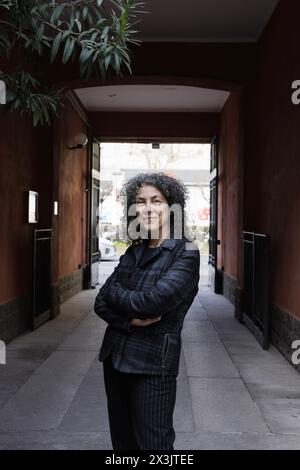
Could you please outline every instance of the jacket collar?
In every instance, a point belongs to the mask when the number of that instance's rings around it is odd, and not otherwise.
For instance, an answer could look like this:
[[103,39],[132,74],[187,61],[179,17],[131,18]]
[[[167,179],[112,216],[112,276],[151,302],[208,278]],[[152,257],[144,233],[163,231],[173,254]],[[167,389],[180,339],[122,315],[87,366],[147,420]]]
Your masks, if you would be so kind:
[[[152,255],[148,257],[147,262],[160,254],[163,249],[173,250],[178,240],[173,238],[166,238],[161,245],[159,245],[160,250],[154,250],[153,248],[153,252]],[[135,266],[143,266],[144,263],[139,263],[143,253],[145,247],[147,247],[147,240],[143,240],[141,244],[135,247],[134,252],[136,260]]]
[[177,242],[177,240],[173,238],[168,238],[163,241],[163,242],[160,246],[163,248],[168,248],[166,249],[172,250],[175,246]]

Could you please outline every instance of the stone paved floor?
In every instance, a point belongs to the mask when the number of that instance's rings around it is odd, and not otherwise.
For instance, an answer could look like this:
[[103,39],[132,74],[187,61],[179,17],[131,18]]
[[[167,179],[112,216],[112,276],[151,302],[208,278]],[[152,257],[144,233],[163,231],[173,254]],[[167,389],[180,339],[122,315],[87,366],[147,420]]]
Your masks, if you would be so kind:
[[[300,376],[275,348],[263,351],[246,327],[236,322],[233,317],[233,307],[224,297],[212,294],[208,287],[202,285],[186,317],[182,334],[183,341],[175,415],[176,442],[175,449],[300,449]],[[7,349],[7,364],[0,367],[0,449],[111,449],[102,371],[97,355],[105,329],[105,323],[93,313],[93,305],[98,289],[82,292],[63,304],[60,315],[35,331],[24,334],[10,343]],[[101,283],[109,274],[116,263],[102,262],[101,267]]]

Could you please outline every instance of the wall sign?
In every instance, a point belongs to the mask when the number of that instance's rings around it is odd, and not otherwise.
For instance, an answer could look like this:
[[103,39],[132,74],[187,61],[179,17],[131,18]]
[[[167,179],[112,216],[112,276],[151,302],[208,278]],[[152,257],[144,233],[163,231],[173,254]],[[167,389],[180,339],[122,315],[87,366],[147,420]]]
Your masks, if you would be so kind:
[[29,191],[28,200],[28,222],[31,223],[37,223],[38,221],[38,193],[33,191]]

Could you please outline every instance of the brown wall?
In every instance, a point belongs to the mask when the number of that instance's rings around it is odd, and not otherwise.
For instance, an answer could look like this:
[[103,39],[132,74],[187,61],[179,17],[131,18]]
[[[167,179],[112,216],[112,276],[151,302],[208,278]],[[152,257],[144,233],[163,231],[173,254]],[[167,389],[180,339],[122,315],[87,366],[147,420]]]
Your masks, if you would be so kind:
[[[56,125],[54,158],[52,161],[52,129],[45,127],[33,128],[30,118],[21,118],[16,114],[6,113],[2,107],[0,119],[2,137],[0,144],[0,178],[2,217],[0,234],[1,258],[0,283],[0,303],[30,291],[32,282],[32,248],[34,228],[52,228],[52,171],[55,175],[53,200],[59,200],[59,216],[53,216],[54,246],[58,243],[58,263],[54,252],[54,282],[67,274],[77,270],[78,266],[86,263],[86,213],[87,147],[73,151],[68,150],[67,145],[73,143],[76,133],[87,132],[87,127],[71,105],[66,101],[60,120]],[[39,192],[39,211],[40,219],[38,224],[27,224],[27,193],[29,189]]]
[[[133,77],[125,69],[123,78],[108,77],[107,82],[112,83],[125,84],[129,81],[133,83],[140,78],[157,78],[159,82],[164,76],[167,80],[162,83],[176,83],[178,78],[187,77],[187,82],[191,82],[194,76],[198,83],[200,79],[204,85],[214,88],[214,81],[217,88],[230,89],[234,83],[242,83],[254,74],[256,55],[256,44],[250,44],[228,43],[224,44],[212,43],[208,44],[202,43],[145,43],[140,46],[132,48],[132,63]],[[59,83],[76,87],[95,86],[104,82],[100,79],[84,80],[80,79],[78,66],[71,63],[63,66],[58,60],[50,69],[45,58],[45,67],[49,83]]]
[[194,77],[219,81],[241,83],[253,73],[253,63],[255,62],[256,44],[244,44],[194,43],[143,43],[141,47],[134,48],[133,53],[133,63],[132,65],[135,75],[146,75],[157,74],[178,77]]
[[[51,228],[51,198],[52,168],[51,164],[52,152],[51,129],[47,127],[37,129],[33,128],[31,118],[21,117],[15,113],[9,113],[4,106],[0,106],[0,127],[1,131],[0,148],[0,192],[1,210],[0,243],[1,250],[0,255],[1,259],[0,280],[0,304],[14,298],[31,295],[32,289],[33,241],[33,234],[34,228]],[[39,214],[40,218],[38,224],[28,224],[27,219],[27,199],[29,189],[39,192]]]
[[[0,126],[1,130],[0,151],[0,190],[1,212],[0,239],[0,336],[8,341],[30,326],[32,309],[33,267],[33,236],[35,228],[53,228],[53,276],[52,283],[54,287],[63,278],[77,270],[87,262],[86,237],[87,200],[88,194],[85,190],[87,186],[87,147],[81,150],[69,151],[67,146],[73,144],[75,135],[81,132],[87,133],[87,126],[72,105],[66,100],[60,119],[56,121],[54,127],[43,127],[33,128],[30,117],[21,117],[16,113],[8,113],[5,107],[0,107]],[[28,224],[27,219],[29,189],[39,192],[39,224]],[[75,293],[74,288],[80,288],[80,275],[69,281],[64,289]],[[59,310],[60,289],[54,289],[54,309],[57,314]],[[59,201],[59,215],[54,217],[52,209],[54,200]]]
[[241,107],[242,94],[236,92],[231,94],[226,103],[222,112],[220,133],[219,140],[219,172],[218,217],[218,239],[222,242],[218,247],[217,265],[220,269],[224,267],[225,272],[236,280],[239,276],[240,224],[239,212],[241,200],[239,196],[239,190],[241,167],[243,160],[243,155],[241,147],[241,128],[242,124]]
[[90,112],[89,117],[93,135],[100,139],[131,139],[166,139],[176,141],[181,139],[188,140],[198,139],[209,143],[218,132],[219,128],[219,113],[134,113],[112,113]]
[[281,1],[272,19],[259,42],[259,65],[256,79],[247,90],[246,101],[247,110],[246,119],[246,156],[245,179],[245,229],[271,234],[271,301],[284,310],[300,317],[300,298],[299,294],[300,276],[300,252],[299,248],[300,232],[300,166],[299,162],[300,146],[299,136],[300,106],[293,105],[291,101],[291,82],[300,78],[299,44],[300,38],[299,19],[300,5],[297,0]]
[[60,119],[56,121],[54,132],[54,153],[53,157],[54,171],[55,178],[53,196],[58,202],[59,207],[58,216],[53,216],[53,225],[56,236],[55,239],[54,265],[53,284],[57,283],[60,278],[79,269],[79,267],[87,262],[86,247],[86,221],[87,193],[85,190],[87,187],[87,165],[88,151],[86,146],[81,149],[69,150],[68,146],[74,145],[74,139],[77,134],[82,133],[88,134],[87,126],[72,105],[66,100]]

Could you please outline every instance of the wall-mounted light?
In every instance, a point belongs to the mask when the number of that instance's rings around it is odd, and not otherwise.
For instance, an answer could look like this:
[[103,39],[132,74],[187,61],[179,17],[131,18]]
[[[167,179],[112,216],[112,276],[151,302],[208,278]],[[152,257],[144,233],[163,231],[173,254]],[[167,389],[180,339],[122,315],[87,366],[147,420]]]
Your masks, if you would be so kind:
[[28,222],[31,223],[37,223],[38,221],[38,193],[30,190],[29,192],[28,190]]
[[87,145],[88,141],[88,138],[86,134],[82,133],[78,134],[77,134],[74,139],[74,143],[73,145],[69,145],[68,148],[70,150],[80,149]]

